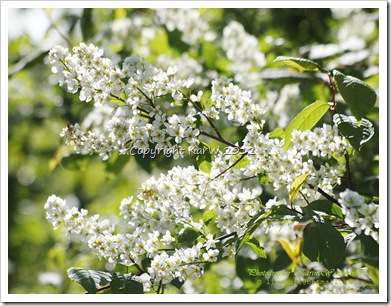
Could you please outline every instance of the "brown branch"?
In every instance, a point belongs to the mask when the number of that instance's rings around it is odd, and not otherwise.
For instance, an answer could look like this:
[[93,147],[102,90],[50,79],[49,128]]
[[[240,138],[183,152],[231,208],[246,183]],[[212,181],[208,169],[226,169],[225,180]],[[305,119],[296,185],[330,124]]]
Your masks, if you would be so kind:
[[[337,199],[334,198],[328,194],[320,188],[318,186],[317,191],[318,192],[322,195],[328,200],[333,203],[337,204],[340,208],[341,206]],[[308,184],[310,188],[315,189],[314,185]]]

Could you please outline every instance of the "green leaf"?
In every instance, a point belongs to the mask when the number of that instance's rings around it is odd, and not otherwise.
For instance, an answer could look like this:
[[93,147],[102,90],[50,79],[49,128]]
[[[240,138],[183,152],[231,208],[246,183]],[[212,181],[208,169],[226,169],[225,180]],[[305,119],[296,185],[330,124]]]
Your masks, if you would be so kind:
[[328,71],[323,68],[318,64],[317,63],[307,59],[302,58],[290,57],[283,56],[279,56],[272,62],[278,62],[282,61],[285,65],[290,67],[300,72],[310,71],[313,72],[319,72],[328,73]]
[[212,69],[214,69],[217,58],[217,47],[215,43],[204,41],[201,46],[201,51],[202,57],[207,68]]
[[141,265],[143,269],[144,270],[146,271],[151,265],[152,259],[148,257],[144,257],[141,262]]
[[121,274],[117,272],[115,272],[114,274],[113,272],[112,280],[110,284],[110,288],[113,294],[142,294],[144,293],[143,289],[143,285],[139,282],[133,280],[134,274],[131,273],[127,274]]
[[272,183],[271,182],[271,181],[268,175],[268,172],[266,170],[262,170],[261,172],[257,174],[258,179],[259,183],[264,185]]
[[242,155],[236,155],[233,160],[233,164],[236,164],[232,167],[235,169],[238,169],[246,167],[249,163],[250,161],[246,155],[240,154]]
[[271,265],[269,260],[266,258],[260,258],[252,259],[248,257],[239,256],[236,261],[235,270],[236,268],[236,274],[243,282],[243,287],[246,291],[246,293],[256,293],[259,289],[260,285],[264,282],[266,282],[265,278],[267,278],[265,275],[267,271],[269,271]]
[[98,288],[107,285],[111,280],[111,274],[107,272],[99,271],[89,270],[82,268],[77,268],[73,267],[67,270],[68,276],[70,279],[76,282],[82,286],[89,294],[95,294]]
[[205,11],[209,10],[209,8],[199,8],[199,12],[201,16]]
[[283,129],[281,128],[277,128],[273,130],[273,131],[269,133],[269,139],[276,138],[284,139],[285,137],[285,133]]
[[291,133],[295,130],[303,131],[311,129],[323,116],[327,111],[329,107],[328,103],[320,101],[316,101],[305,108],[294,118],[288,126],[285,131],[285,139],[284,150],[287,151],[292,144],[291,139]]
[[365,235],[366,234],[362,233],[359,236],[359,238],[364,248],[364,254],[367,256],[375,257],[379,257],[379,244],[373,238],[373,237]]
[[204,172],[208,174],[210,174],[211,168],[211,156],[210,149],[208,145],[204,143],[200,143],[200,146],[204,153],[206,154],[201,154],[197,155],[196,160],[198,167],[199,170]]
[[256,238],[252,237],[246,242],[246,243],[257,256],[261,258],[267,258],[264,248],[260,246],[259,242]]
[[354,77],[347,75],[345,75],[340,72],[336,70],[333,70],[333,76],[339,92],[348,106],[352,114],[359,120],[365,116],[372,109],[376,102],[377,98],[376,92],[368,85],[362,81]]
[[178,289],[179,289],[183,286],[184,282],[185,281],[181,281],[177,278],[176,278],[172,280],[170,284],[177,288]]
[[36,51],[30,52],[9,69],[8,73],[8,77],[10,78],[17,73],[23,70],[28,70],[35,66],[40,65],[42,65],[44,61],[44,58],[47,56],[48,52],[47,50],[42,51],[37,49]]
[[216,104],[216,102],[211,100],[212,99],[204,99],[206,100],[201,100],[201,101],[203,108],[203,109],[207,109]]
[[202,221],[203,220],[205,225],[207,225],[217,216],[217,212],[216,212],[212,210],[208,210],[203,213]]
[[182,244],[185,243],[189,244],[191,243],[200,236],[200,232],[196,230],[193,228],[187,227],[178,237],[178,243]]
[[90,40],[94,35],[95,34],[93,20],[92,11],[94,10],[91,8],[84,8],[83,11],[80,22],[82,35],[83,35],[83,40],[86,42]]
[[306,174],[301,175],[294,180],[291,185],[289,196],[290,202],[292,203],[297,194],[298,194],[301,187],[309,175],[309,173],[304,173]]
[[129,156],[127,155],[119,155],[118,153],[114,153],[112,157],[108,159],[105,163],[105,171],[109,173],[111,173],[115,175],[118,175],[126,165],[127,164],[129,160]]
[[262,222],[268,218],[276,217],[281,218],[287,215],[297,215],[290,210],[284,205],[273,206],[268,212],[261,212],[257,214],[247,223],[245,232],[242,236],[237,239],[236,246],[236,257],[238,256],[239,252],[245,243],[246,244],[252,237],[252,233],[259,227]]
[[363,264],[366,266],[369,276],[373,282],[373,283],[377,288],[379,285],[379,256],[370,256],[366,255],[365,257],[359,256],[350,257],[347,259],[348,263],[352,265],[356,263]]
[[338,126],[338,130],[340,134],[347,138],[352,147],[357,151],[361,150],[362,144],[368,141],[373,137],[374,133],[374,128],[371,122],[363,117],[359,123],[354,116],[348,116],[341,114],[335,114],[333,118],[334,123]]
[[318,211],[323,212],[329,215],[333,215],[338,217],[340,218],[344,218],[344,216],[340,207],[334,203],[332,203],[326,200],[317,200],[310,203],[310,204],[303,208],[306,212],[307,210]]
[[313,222],[304,229],[303,242],[303,253],[311,260],[321,262],[327,269],[333,268],[342,260],[345,254],[345,245],[343,236],[332,226],[328,223]]

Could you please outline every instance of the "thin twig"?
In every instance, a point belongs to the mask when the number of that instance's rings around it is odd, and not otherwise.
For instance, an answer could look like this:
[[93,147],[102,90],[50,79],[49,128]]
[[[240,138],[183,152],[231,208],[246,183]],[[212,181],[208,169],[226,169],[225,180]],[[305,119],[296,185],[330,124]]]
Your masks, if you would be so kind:
[[232,236],[237,236],[237,232],[234,232],[227,234],[219,237],[214,240],[220,240],[220,241],[228,238]]
[[238,147],[236,146],[230,142],[225,140],[224,138],[218,137],[210,134],[204,131],[200,131],[200,135],[203,135],[209,137],[218,141],[229,146],[234,147]]
[[212,180],[216,179],[221,176],[221,175],[225,173],[239,163],[247,154],[248,153],[245,153],[243,154],[239,157],[237,161],[236,161],[230,166],[215,177]]

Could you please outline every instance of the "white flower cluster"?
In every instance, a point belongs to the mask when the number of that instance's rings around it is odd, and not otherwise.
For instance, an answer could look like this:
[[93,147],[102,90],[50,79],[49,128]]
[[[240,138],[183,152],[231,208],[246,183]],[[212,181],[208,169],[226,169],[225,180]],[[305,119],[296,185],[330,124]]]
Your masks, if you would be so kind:
[[315,190],[309,187],[314,186],[321,188],[327,192],[331,192],[334,185],[341,183],[340,179],[343,175],[345,170],[345,165],[342,163],[337,163],[333,166],[326,162],[317,168],[311,156],[320,156],[329,158],[334,154],[339,156],[343,155],[350,146],[344,137],[339,136],[337,130],[336,126],[325,125],[321,128],[315,128],[314,131],[298,131],[296,130],[292,132],[292,145],[286,152],[284,149],[284,141],[277,138],[270,139],[268,134],[264,136],[261,124],[251,123],[248,127],[248,133],[243,141],[243,147],[244,151],[249,152],[247,156],[250,161],[245,170],[245,175],[249,176],[253,176],[266,171],[276,190],[284,186],[289,190],[292,183],[298,176],[309,173],[305,183],[300,191],[310,200],[316,198]]
[[357,193],[357,192],[346,189],[345,191],[340,193],[340,197],[339,202],[342,207],[342,211],[345,216],[345,221],[347,224],[355,229],[356,234],[361,234],[362,230],[366,236],[370,236],[379,243],[379,235],[378,231],[379,227],[379,205],[372,203],[366,203],[364,197]]
[[[66,145],[73,145],[77,154],[99,154],[103,160],[108,159],[114,150],[124,154],[130,154],[130,148],[172,150],[175,159],[185,152],[180,149],[184,141],[190,150],[199,146],[199,135],[209,136],[195,122],[205,118],[215,128],[209,119],[219,119],[223,113],[230,124],[246,126],[248,131],[241,145],[231,144],[232,149],[240,149],[242,155],[232,154],[216,149],[211,164],[210,175],[191,166],[186,168],[176,167],[157,178],[153,177],[144,182],[135,200],[132,196],[121,201],[120,212],[124,217],[126,234],[118,233],[108,220],[100,220],[99,216],[88,217],[86,210],[67,207],[65,201],[53,195],[45,205],[47,217],[56,229],[62,223],[66,233],[86,242],[94,253],[112,263],[120,262],[127,266],[135,265],[148,257],[152,263],[145,269],[148,276],[141,279],[146,291],[157,284],[169,284],[174,278],[183,281],[189,276],[198,277],[202,275],[205,264],[234,253],[233,245],[223,245],[224,240],[217,237],[239,237],[244,233],[246,224],[260,211],[287,202],[271,200],[264,207],[260,199],[262,190],[257,181],[251,186],[251,178],[266,174],[276,190],[284,186],[289,193],[293,180],[304,174],[309,174],[301,188],[302,204],[317,198],[317,187],[331,194],[334,186],[340,182],[345,170],[344,163],[330,163],[318,164],[318,157],[330,159],[342,157],[350,147],[345,138],[338,135],[337,126],[324,125],[311,131],[293,131],[291,137],[292,145],[285,151],[283,139],[269,137],[263,133],[264,121],[260,119],[267,111],[253,101],[251,92],[243,90],[224,77],[213,80],[209,101],[203,101],[204,93],[200,91],[187,97],[184,91],[192,87],[192,80],[179,78],[177,68],[169,66],[164,70],[154,67],[138,56],[131,56],[125,59],[122,68],[116,67],[109,59],[103,58],[103,51],[95,46],[83,44],[73,49],[73,56],[65,48],[58,46],[50,51],[49,60],[59,78],[59,83],[72,93],[80,92],[80,100],[88,102],[94,100],[96,107],[102,108],[102,125],[85,131],[76,123],[63,129],[61,136],[66,137]],[[341,199],[347,218],[347,223],[371,235],[376,235],[369,228],[378,226],[372,205],[363,206],[361,198],[358,206],[346,205],[352,195],[341,193]],[[200,215],[208,211],[214,220],[213,235]],[[196,233],[191,246],[179,240],[189,231]],[[265,221],[259,232],[266,233],[270,237],[274,236],[272,227]],[[173,114],[175,106],[183,106],[183,102],[187,102],[186,114]],[[295,234],[291,230],[293,223],[286,229],[286,236]],[[213,138],[227,144],[217,133]],[[243,159],[242,165],[234,166],[239,157]],[[357,215],[348,214],[352,208],[356,209]],[[369,220],[360,217],[358,213],[368,216]],[[259,57],[256,65],[263,63]],[[244,34],[238,30],[237,35]]]
[[232,63],[229,68],[235,73],[235,81],[238,82],[247,89],[256,88],[260,83],[260,75],[259,71],[261,67],[265,66],[266,62],[265,55],[260,50],[259,42],[256,37],[246,33],[243,25],[235,21],[231,21],[223,30],[222,44],[222,48],[226,51],[227,57]]
[[171,32],[175,30],[179,30],[182,34],[181,39],[185,42],[191,45],[198,43],[202,40],[208,40],[210,41],[214,39],[215,35],[210,29],[208,24],[201,16],[199,9],[187,8],[176,9],[174,8],[166,9],[160,8],[155,10],[155,14],[157,19],[159,23],[166,26],[167,30]]
[[[77,154],[89,154],[98,153],[103,160],[109,159],[113,151],[117,151],[121,154],[128,154],[131,148],[135,148],[148,150],[152,147],[158,149],[171,150],[175,159],[183,154],[180,146],[184,141],[189,145],[188,149],[191,150],[199,145],[198,136],[200,132],[195,123],[200,113],[193,106],[189,105],[187,111],[187,116],[174,114],[168,117],[164,111],[174,105],[182,105],[184,97],[181,89],[190,87],[193,82],[191,78],[183,80],[176,77],[177,67],[169,67],[164,71],[149,64],[138,56],[131,56],[125,59],[122,70],[114,66],[110,60],[102,57],[104,51],[92,45],[81,43],[79,47],[72,48],[75,54],[71,55],[65,47],[57,46],[50,51],[49,60],[53,66],[52,71],[58,75],[60,84],[72,93],[80,92],[80,100],[88,102],[94,99],[96,107],[107,105],[112,108],[112,118],[105,123],[104,128],[96,128],[92,130],[84,131],[79,124],[69,125],[63,129],[61,136],[66,137],[66,145],[73,143]],[[243,125],[250,120],[256,120],[267,111],[251,100],[251,92],[242,90],[225,77],[212,81],[212,92],[210,105],[204,110],[204,115],[218,119],[220,111],[226,113],[229,120]],[[204,93],[200,90],[197,95],[191,95],[189,102],[200,102]],[[167,101],[166,95],[171,95],[174,102]]]
[[179,58],[173,58],[163,54],[159,55],[154,63],[154,65],[165,70],[166,70],[170,67],[178,66],[177,74],[176,74],[178,78],[183,79],[194,78],[194,82],[191,88],[201,88],[208,87],[212,80],[218,76],[216,71],[207,70],[209,71],[204,72],[202,64],[195,59],[190,56],[189,53],[183,53]]
[[258,104],[253,103],[251,96],[251,92],[240,89],[238,86],[231,83],[232,79],[228,79],[223,77],[212,81],[212,90],[211,99],[214,103],[210,104],[205,110],[206,115],[212,118],[219,119],[219,113],[223,112],[227,114],[229,120],[243,125],[251,120],[259,121],[260,116],[266,113],[266,109],[263,108]]
[[[122,69],[115,67],[109,59],[102,58],[103,50],[99,49],[91,44],[88,46],[83,43],[78,47],[72,48],[75,54],[71,55],[65,47],[57,46],[50,51],[49,60],[53,66],[52,71],[58,75],[60,85],[64,85],[69,92],[76,93],[80,88],[80,100],[88,102],[94,100],[96,106],[100,106],[104,103],[109,105],[111,99],[122,101],[124,105],[111,103],[113,110],[113,118],[107,122],[104,130],[83,131],[78,124],[66,126],[60,135],[66,137],[68,146],[73,141],[77,153],[86,154],[99,153],[104,160],[110,157],[114,149],[125,155],[131,147],[146,149],[152,144],[157,148],[163,148],[179,152],[178,145],[185,141],[192,146],[196,146],[199,142],[197,138],[199,131],[195,128],[196,114],[195,109],[189,109],[188,116],[178,115],[167,116],[155,102],[160,99],[164,106],[171,104],[161,97],[170,94],[176,103],[182,102],[183,96],[180,89],[190,87],[192,83],[191,79],[184,80],[178,79],[175,75],[177,71],[176,67],[169,67],[166,72],[149,64],[138,56],[132,56],[125,59]],[[120,95],[125,96],[123,100]],[[177,157],[178,153],[173,155]]]
[[[147,270],[153,284],[161,283],[168,284],[175,278],[184,281],[188,276],[199,277],[203,272],[204,263],[215,262],[218,256],[229,256],[233,254],[233,246],[216,246],[220,242],[212,234],[207,232],[203,219],[197,221],[193,220],[193,211],[198,210],[207,210],[215,212],[215,224],[221,234],[241,235],[244,230],[243,224],[247,223],[260,209],[261,203],[259,199],[260,189],[251,190],[244,188],[239,190],[237,184],[232,188],[221,179],[211,180],[208,175],[191,167],[185,168],[175,167],[166,175],[162,175],[157,179],[153,177],[148,180],[142,185],[140,194],[134,202],[132,197],[124,199],[121,203],[120,210],[127,224],[126,230],[127,234],[113,234],[115,229],[107,220],[100,220],[98,215],[88,218],[86,209],[79,211],[75,208],[68,208],[64,200],[53,195],[49,197],[45,206],[47,217],[56,229],[62,223],[67,234],[87,243],[94,253],[112,263],[121,262],[129,267],[145,257],[151,258],[151,265]],[[179,243],[176,238],[190,228],[196,230],[202,239],[192,247],[188,247]]]

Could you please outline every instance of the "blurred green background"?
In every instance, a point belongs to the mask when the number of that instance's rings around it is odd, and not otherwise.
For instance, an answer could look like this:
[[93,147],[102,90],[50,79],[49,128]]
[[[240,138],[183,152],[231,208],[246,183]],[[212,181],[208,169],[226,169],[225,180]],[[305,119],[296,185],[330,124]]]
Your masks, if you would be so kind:
[[[58,43],[76,45],[81,41],[93,43],[105,49],[105,56],[110,57],[116,54],[118,61],[133,53],[140,53],[153,63],[161,53],[177,59],[185,51],[201,63],[204,50],[198,45],[190,46],[182,41],[180,31],[170,31],[154,19],[155,11],[147,9],[9,9],[8,80],[8,129],[8,179],[9,197],[8,201],[9,293],[21,294],[32,293],[83,293],[83,288],[67,279],[66,271],[69,267],[76,266],[98,270],[105,269],[105,263],[90,255],[85,246],[69,241],[60,229],[55,231],[45,218],[44,204],[48,196],[54,194],[66,198],[68,202],[103,216],[118,215],[120,199],[136,193],[140,183],[152,174],[172,167],[171,160],[144,161],[129,157],[114,157],[104,163],[97,157],[64,156],[67,152],[58,133],[69,123],[81,122],[92,109],[93,105],[80,102],[77,95],[70,95],[52,81],[52,74],[45,61],[49,49]],[[327,9],[209,9],[202,16],[216,32],[220,33],[231,19],[243,24],[246,32],[256,37],[267,62],[262,72],[265,82],[259,86],[264,91],[271,89],[278,91],[286,84],[300,81],[303,104],[311,102],[323,91],[310,81],[296,79],[291,76],[280,78],[267,77],[270,70],[277,67],[270,63],[279,55],[307,57],[319,49],[315,60],[325,66],[350,53],[352,63],[343,65],[337,61],[335,65],[343,72],[360,78],[377,89],[378,85],[378,58],[376,47],[378,43],[378,28],[377,11],[373,9],[358,10],[344,13]],[[378,195],[378,106],[368,116],[376,128],[375,137],[365,146],[363,154],[351,163],[356,189],[367,195]],[[232,265],[219,264],[194,284],[199,292],[214,293],[244,293]],[[369,56],[354,57],[349,48],[330,53],[328,46],[335,45],[339,46],[344,42],[337,38],[344,26],[348,32],[358,30],[353,22],[358,15],[374,27],[365,37],[360,37],[364,43],[361,50],[368,50]],[[114,37],[113,33],[115,25],[130,19],[127,30]],[[143,26],[155,29],[159,33],[152,40],[144,40],[146,33],[142,31]],[[228,61],[221,50],[214,50],[220,57],[221,62]],[[217,73],[230,73],[228,68],[224,70],[216,67]],[[207,61],[206,66],[214,65]]]

